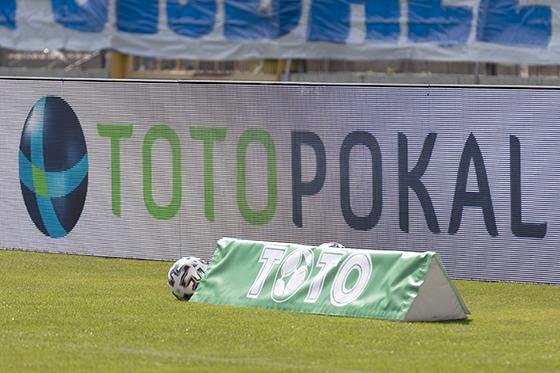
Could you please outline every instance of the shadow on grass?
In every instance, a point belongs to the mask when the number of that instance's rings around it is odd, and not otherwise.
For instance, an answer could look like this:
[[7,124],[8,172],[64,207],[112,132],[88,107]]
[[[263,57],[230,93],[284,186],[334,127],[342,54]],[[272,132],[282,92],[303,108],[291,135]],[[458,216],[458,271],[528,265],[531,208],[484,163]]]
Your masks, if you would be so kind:
[[446,324],[450,324],[469,325],[472,321],[471,317],[466,319],[456,320],[449,320],[433,321],[429,323]]

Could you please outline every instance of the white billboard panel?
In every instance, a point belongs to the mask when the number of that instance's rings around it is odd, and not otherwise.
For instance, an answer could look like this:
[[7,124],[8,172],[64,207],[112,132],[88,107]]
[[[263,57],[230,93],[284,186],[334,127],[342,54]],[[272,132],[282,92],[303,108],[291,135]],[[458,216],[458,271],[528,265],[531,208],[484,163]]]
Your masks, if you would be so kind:
[[559,196],[560,91],[556,89],[481,87],[321,85],[5,79],[0,81],[2,118],[0,200],[0,247],[136,258],[175,259],[186,254],[210,257],[217,239],[225,236],[259,240],[312,244],[335,240],[353,248],[436,251],[453,277],[462,278],[560,283],[560,211],[555,207]]

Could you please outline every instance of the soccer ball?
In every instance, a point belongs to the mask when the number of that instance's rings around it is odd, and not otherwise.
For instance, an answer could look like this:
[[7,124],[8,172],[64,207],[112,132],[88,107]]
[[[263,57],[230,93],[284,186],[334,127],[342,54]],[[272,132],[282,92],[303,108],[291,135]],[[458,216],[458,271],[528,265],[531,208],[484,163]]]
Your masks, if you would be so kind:
[[167,276],[168,284],[173,295],[178,299],[188,301],[197,289],[199,283],[206,271],[208,266],[207,262],[197,257],[183,257],[175,262],[170,269]]
[[341,248],[339,249],[345,248],[342,244],[335,242],[326,242],[328,243],[324,243],[317,247],[322,248]]

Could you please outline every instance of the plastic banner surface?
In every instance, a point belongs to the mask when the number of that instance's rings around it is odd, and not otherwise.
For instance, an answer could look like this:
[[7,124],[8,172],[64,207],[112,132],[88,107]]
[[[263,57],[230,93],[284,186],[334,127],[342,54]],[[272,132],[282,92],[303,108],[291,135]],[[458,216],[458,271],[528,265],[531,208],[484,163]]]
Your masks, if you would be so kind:
[[530,0],[463,0],[459,1],[421,0],[381,0],[377,1],[329,0],[44,0],[2,0],[0,4],[0,43],[1,47],[27,50],[62,49],[90,51],[109,48],[136,55],[173,59],[178,58],[213,60],[269,58],[392,59],[408,59],[450,61],[484,61],[514,63],[556,64],[560,56],[560,6],[557,2]]
[[0,106],[2,133],[0,140],[0,247],[106,256],[175,260],[189,254],[209,259],[219,238],[228,237],[312,245],[335,240],[353,248],[437,252],[450,276],[457,278],[560,283],[560,218],[558,181],[560,173],[560,90],[533,88],[268,84],[2,79]]
[[[320,314],[375,318],[395,320],[405,320],[420,292],[433,261],[438,261],[436,253],[430,252],[421,253],[386,251],[360,250],[342,248],[305,246],[301,245],[226,239],[219,240],[208,270],[191,300],[197,302],[278,309]],[[454,319],[465,318],[467,310],[456,292],[450,296],[461,310],[441,319]],[[435,319],[427,315],[425,319]],[[437,302],[432,298],[431,303]]]

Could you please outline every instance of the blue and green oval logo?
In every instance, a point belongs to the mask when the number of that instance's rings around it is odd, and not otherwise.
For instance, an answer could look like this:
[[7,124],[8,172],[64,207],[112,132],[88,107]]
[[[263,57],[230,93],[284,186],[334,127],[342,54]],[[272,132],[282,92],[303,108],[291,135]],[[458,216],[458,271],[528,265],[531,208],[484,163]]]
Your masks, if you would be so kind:
[[46,96],[38,100],[28,114],[22,133],[19,151],[19,172],[22,194],[28,213],[38,229],[47,236],[60,239],[70,233],[79,220],[85,203],[88,184],[88,159],[86,143],[78,118],[68,103],[60,97]]

